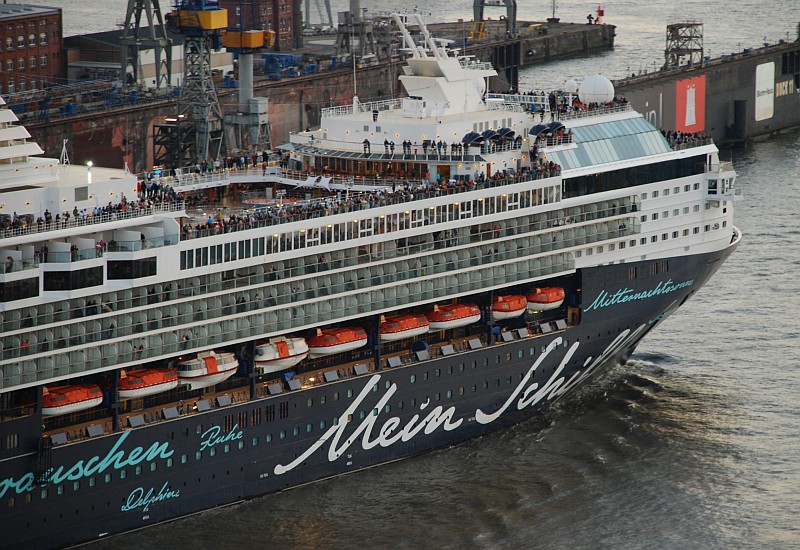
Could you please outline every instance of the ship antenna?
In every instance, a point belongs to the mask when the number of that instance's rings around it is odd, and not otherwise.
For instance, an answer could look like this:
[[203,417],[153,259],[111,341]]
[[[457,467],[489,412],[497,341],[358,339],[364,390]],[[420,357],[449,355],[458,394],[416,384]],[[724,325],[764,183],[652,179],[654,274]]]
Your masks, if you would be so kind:
[[59,159],[60,165],[70,165],[69,154],[68,156],[67,145],[68,139],[63,139],[62,148]]

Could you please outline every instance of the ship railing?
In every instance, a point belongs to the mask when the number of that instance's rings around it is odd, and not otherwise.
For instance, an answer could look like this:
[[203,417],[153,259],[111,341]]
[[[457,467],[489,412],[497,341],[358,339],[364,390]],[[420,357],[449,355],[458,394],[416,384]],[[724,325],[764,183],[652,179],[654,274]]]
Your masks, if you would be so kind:
[[492,111],[522,112],[526,111],[523,106],[519,104],[509,103],[498,103],[489,102],[487,105],[488,109]]
[[561,145],[569,144],[574,142],[574,134],[570,131],[560,134],[559,133],[548,135],[540,135],[533,141],[532,145],[536,146],[537,145],[547,147],[553,147]]
[[673,140],[670,144],[673,150],[677,151],[690,149],[692,148],[711,144],[714,141],[709,137],[699,137],[693,135],[685,137],[681,142]]
[[[607,212],[614,224],[596,232],[570,237],[568,225],[579,222],[580,218],[573,217],[543,221],[533,229],[552,229],[541,242],[531,243],[524,249],[503,249],[494,247],[486,254],[453,259],[442,265],[444,270],[431,272],[429,266],[418,261],[409,264],[404,271],[355,279],[349,278],[326,288],[325,299],[317,290],[288,288],[281,294],[255,290],[246,300],[195,311],[191,309],[169,315],[168,303],[187,302],[192,296],[201,301],[206,293],[237,289],[289,278],[317,274],[320,279],[330,270],[359,266],[363,263],[402,258],[402,253],[381,253],[357,258],[320,260],[316,265],[285,266],[266,273],[247,275],[208,284],[168,290],[139,297],[129,305],[103,304],[104,320],[93,329],[88,323],[80,333],[51,334],[48,339],[36,340],[36,334],[3,337],[2,359],[17,361],[4,367],[0,387],[8,387],[39,379],[39,367],[32,366],[74,346],[101,345],[104,340],[115,340],[116,354],[81,361],[74,368],[87,371],[104,366],[159,357],[184,351],[190,348],[221,344],[236,339],[258,337],[264,332],[263,319],[243,324],[225,322],[213,323],[214,331],[208,331],[203,327],[180,328],[184,324],[202,321],[208,322],[241,313],[263,315],[264,308],[288,305],[300,299],[332,300],[339,293],[362,289],[367,293],[372,285],[436,276],[539,255],[552,256],[552,263],[527,272],[534,277],[550,275],[574,269],[574,258],[560,251],[615,239],[626,239],[640,232],[640,222],[634,213],[620,214],[616,208]],[[134,320],[125,314],[125,309],[146,304],[165,303],[159,310],[168,312],[158,318]],[[73,312],[56,312],[58,320],[81,318],[87,321],[100,314],[101,306],[93,302]],[[306,317],[305,322],[320,323],[355,313],[355,307],[343,304],[340,309],[332,309],[322,317]],[[412,295],[401,301],[390,298],[372,304],[375,309],[397,308],[422,298]],[[496,242],[503,230],[490,226],[468,244]],[[33,326],[34,319],[6,319],[3,329],[10,330]],[[49,367],[42,366],[42,379],[66,375],[68,367],[54,367],[51,362]],[[145,324],[148,330],[165,330],[176,334],[172,341],[149,338],[145,333]],[[446,249],[462,243],[456,238],[445,238],[429,244],[435,249]],[[514,281],[499,273],[481,283],[493,285],[506,285]],[[271,326],[271,330],[290,331],[297,327],[296,321],[288,319]],[[459,291],[475,290],[471,282],[465,280]],[[38,326],[53,322],[52,313],[50,319],[37,319]],[[586,213],[587,221],[595,219],[596,212]],[[125,338],[127,349],[118,339]],[[409,252],[421,251],[409,246]],[[107,314],[119,311],[116,317]]]
[[[403,99],[390,99],[372,102],[358,102],[357,107],[359,113],[372,113],[376,111],[380,112],[398,109],[402,109]],[[335,116],[340,116],[353,114],[353,104],[322,108],[321,113],[322,117]]]
[[214,184],[227,185],[231,175],[230,169],[225,169],[208,172],[197,172],[187,168],[186,173],[182,172],[171,176],[161,177],[159,181],[161,184],[172,187],[175,191],[180,192],[185,188],[205,188]]
[[[19,225],[0,229],[0,238],[8,238],[73,228],[88,227],[99,224],[154,215],[159,213],[180,211],[185,209],[185,203],[178,201],[155,202],[151,207],[128,207],[124,210],[105,212],[99,214],[89,213],[84,217],[79,215],[76,219],[69,211],[60,215],[58,221],[52,220],[33,223],[19,222]],[[39,213],[38,217],[43,217],[43,213]]]
[[[464,162],[466,157],[482,154],[521,149],[522,140],[504,140],[487,142],[482,144],[470,145],[459,142],[444,143],[441,150],[433,140],[427,140],[421,143],[411,142],[408,153],[403,152],[402,143],[397,143],[393,146],[389,143],[375,142],[365,146],[364,142],[352,142],[328,139],[321,140],[317,139],[312,140],[306,136],[297,136],[303,140],[294,142],[318,150],[329,150],[339,152],[361,153],[365,155],[364,160],[375,160],[376,155],[383,155],[379,160],[390,161],[419,161]],[[266,170],[252,175],[271,175],[270,170]],[[489,143],[493,144],[490,151]]]
[[48,252],[43,259],[43,263],[68,263],[95,259],[102,256],[102,254],[96,246],[91,248],[76,248],[70,251],[65,251],[61,252],[53,251]]
[[463,69],[476,70],[496,70],[491,62],[486,62],[478,61],[474,59],[470,59],[460,58],[459,61],[460,64]]
[[179,243],[179,235],[174,234],[130,241],[110,241],[107,245],[107,252],[137,252],[143,250],[175,245]]
[[589,107],[585,106],[569,108],[565,108],[559,111],[557,118],[561,120],[570,120],[597,116],[601,115],[626,112],[632,110],[632,106],[626,102],[624,103],[615,103],[611,105],[602,104]]
[[549,104],[547,95],[535,94],[516,94],[490,93],[486,95],[488,99],[499,99],[508,104],[517,104],[527,108],[533,107],[537,110],[547,110]]
[[[342,180],[345,186],[357,191],[359,186],[396,187],[399,191],[391,193],[385,193],[379,198],[376,194],[369,192],[356,193],[347,200],[322,199],[291,202],[276,201],[276,204],[260,207],[255,205],[252,213],[237,216],[236,221],[225,219],[221,224],[215,219],[209,224],[206,217],[198,225],[184,224],[180,239],[184,240],[206,237],[247,230],[268,227],[338,214],[361,211],[379,207],[456,194],[482,189],[501,187],[523,181],[543,179],[559,175],[561,171],[542,168],[533,173],[508,175],[502,178],[485,180],[481,182],[461,182],[438,184],[423,184],[417,180],[417,185],[409,185],[410,195],[404,190],[406,180],[385,178],[379,179],[363,177],[353,177],[352,183]],[[290,174],[285,169],[282,174]]]
[[37,253],[35,258],[31,259],[13,260],[8,262],[8,258],[0,264],[2,267],[2,273],[14,273],[38,268],[40,264],[40,260]]

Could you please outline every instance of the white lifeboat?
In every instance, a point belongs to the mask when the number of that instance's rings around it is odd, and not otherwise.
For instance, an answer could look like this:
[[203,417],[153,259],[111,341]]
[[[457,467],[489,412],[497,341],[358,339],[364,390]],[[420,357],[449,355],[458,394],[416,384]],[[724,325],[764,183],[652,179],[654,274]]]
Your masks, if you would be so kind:
[[294,366],[307,357],[309,353],[309,347],[305,339],[300,337],[282,337],[271,338],[268,342],[257,345],[255,351],[255,367],[264,373],[276,372],[290,368]]
[[188,384],[191,390],[212,386],[229,378],[235,373],[239,365],[238,361],[233,353],[209,351],[199,353],[197,357],[180,362],[178,366],[178,374],[182,383]]

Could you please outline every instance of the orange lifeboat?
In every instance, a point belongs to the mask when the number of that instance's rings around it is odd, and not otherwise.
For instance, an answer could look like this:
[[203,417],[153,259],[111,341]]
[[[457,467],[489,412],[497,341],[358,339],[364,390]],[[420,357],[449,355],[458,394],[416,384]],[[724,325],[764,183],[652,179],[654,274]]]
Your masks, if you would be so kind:
[[380,324],[380,337],[381,341],[394,341],[406,338],[415,337],[429,332],[429,322],[426,316],[421,314],[402,314],[386,317]]
[[559,287],[546,287],[544,288],[536,288],[527,295],[528,306],[531,310],[538,311],[550,310],[555,309],[561,306],[565,298],[565,292],[563,288]]
[[442,330],[460,327],[475,323],[481,319],[481,312],[477,305],[471,304],[446,304],[441,306],[436,306],[433,312],[426,314],[431,330]]
[[309,357],[316,357],[335,354],[356,349],[364,346],[367,342],[367,335],[363,328],[357,327],[343,327],[339,328],[319,329],[317,335],[308,339]]
[[76,385],[61,386],[51,388],[45,387],[43,394],[43,403],[42,412],[43,416],[51,416],[65,414],[82,411],[96,406],[102,403],[103,398],[102,391],[98,385],[92,384],[78,384]]
[[166,391],[175,388],[179,384],[177,372],[173,369],[168,367],[162,367],[158,368],[138,369],[128,371],[122,370],[118,388],[118,394],[121,399],[132,399]]
[[521,316],[525,311],[527,307],[527,297],[523,295],[498,296],[492,305],[492,318],[495,320],[501,320],[515,318]]

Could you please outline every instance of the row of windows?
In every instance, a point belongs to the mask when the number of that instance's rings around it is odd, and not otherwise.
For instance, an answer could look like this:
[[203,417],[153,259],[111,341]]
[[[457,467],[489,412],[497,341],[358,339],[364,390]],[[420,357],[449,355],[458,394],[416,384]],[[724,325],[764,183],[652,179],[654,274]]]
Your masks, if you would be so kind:
[[[651,192],[650,195],[653,198],[658,198],[661,193],[665,197],[670,195],[670,188],[666,188],[661,191],[657,190]],[[683,192],[688,192],[691,190],[699,191],[699,183],[696,182],[692,185],[686,183],[683,187]],[[679,194],[681,190],[680,186],[676,186],[672,188],[672,194]],[[648,200],[648,192],[641,193],[641,200]]]
[[[655,221],[659,219],[659,218],[664,219],[668,218],[670,216],[670,212],[666,210],[659,213],[655,212],[650,215],[650,220]],[[681,209],[672,209],[672,216],[675,217],[681,215]],[[692,212],[696,213],[700,211],[700,207],[697,203],[692,207]],[[689,214],[690,210],[688,206],[683,207],[682,211],[684,215]],[[643,215],[640,217],[640,221],[645,222],[648,220],[647,215]],[[707,202],[706,209],[710,209],[710,206]]]
[[[28,80],[24,78],[21,78],[16,81],[10,80],[5,83],[5,91],[10,94],[17,92],[23,92],[27,90],[33,91],[38,89],[40,83],[38,79],[32,78]],[[4,84],[0,82],[0,94],[4,94]],[[47,83],[47,79],[43,78],[41,80],[41,86],[45,86]]]
[[563,198],[570,198],[580,197],[591,194],[621,189],[705,173],[705,158],[698,156],[627,168],[566,179],[563,185]]
[[247,239],[236,242],[222,244],[185,251],[180,252],[180,268],[181,270],[250,258],[251,257],[262,256],[266,254],[266,240],[263,236],[259,238]]
[[380,216],[300,230],[291,233],[275,234],[265,244],[263,239],[253,239],[252,248],[248,240],[238,242],[238,256],[235,243],[225,244],[224,255],[219,245],[197,249],[181,254],[181,270],[261,255],[276,253],[377,235],[460,220],[558,202],[560,198],[559,188],[555,186],[504,194],[482,200],[474,200],[427,208],[419,208],[385,216]]
[[[36,35],[32,33],[28,35],[27,43],[28,47],[44,46],[48,45],[47,32],[40,32],[38,36],[38,41]],[[26,44],[25,35],[18,35],[16,41],[16,46],[19,50],[25,48]],[[5,47],[7,51],[13,51],[15,48],[14,38],[8,36],[5,41]]]
[[[37,65],[37,56],[30,56],[27,61],[27,68],[31,69],[35,69]],[[16,62],[17,69],[22,70],[26,70],[26,59],[23,57],[19,57]],[[13,59],[7,59],[5,69],[8,72],[13,72],[15,68],[15,63]],[[40,67],[47,67],[48,63],[48,58],[45,54],[39,57],[39,63]],[[2,64],[0,64],[0,72],[2,72],[3,68]]]
[[[575,251],[575,257],[580,258],[584,256],[591,256],[596,253],[601,255],[605,250],[605,246],[597,246],[581,250]],[[637,246],[637,241],[633,239],[627,242],[623,241],[616,244],[612,243],[608,245],[608,251],[611,252],[617,248],[624,249],[628,246],[633,247]],[[727,220],[721,223],[709,224],[704,225],[703,231],[707,232],[727,227]],[[676,239],[680,237],[688,237],[690,234],[690,228],[685,228],[680,231],[676,230],[671,232],[671,238]],[[660,241],[667,241],[670,237],[670,232],[665,232],[660,235]],[[651,235],[649,240],[652,244],[659,242],[659,235]],[[691,235],[698,235],[700,232],[700,227],[696,226],[691,229]],[[646,245],[648,241],[648,237],[640,237],[638,244],[642,245]]]

